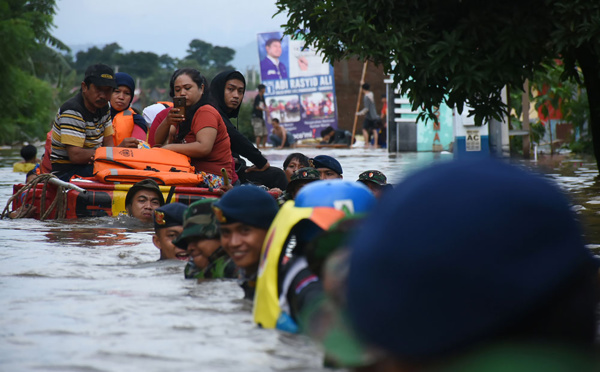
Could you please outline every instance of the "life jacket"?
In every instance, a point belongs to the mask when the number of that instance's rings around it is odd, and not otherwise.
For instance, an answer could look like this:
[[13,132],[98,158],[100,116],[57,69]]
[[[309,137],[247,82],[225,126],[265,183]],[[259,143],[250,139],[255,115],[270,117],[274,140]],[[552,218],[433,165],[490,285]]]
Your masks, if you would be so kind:
[[99,147],[95,153],[93,173],[95,174],[106,169],[131,169],[155,171],[166,172],[177,172],[194,173],[195,169],[191,164],[188,156],[166,149],[158,148],[144,149],[109,147]]
[[152,179],[162,186],[186,186],[195,187],[204,182],[204,177],[200,174],[181,172],[156,171],[133,169],[124,169],[104,169],[95,174],[94,177],[98,182],[105,183],[135,183],[148,178]]
[[112,120],[113,128],[113,142],[115,146],[119,145],[125,138],[131,137],[134,127],[134,121],[133,116],[135,113],[131,108],[127,108],[127,109],[123,111],[118,113],[114,116]]
[[47,134],[46,141],[44,149],[45,149],[44,155],[43,155],[40,167],[40,171],[42,174],[47,173],[51,173],[52,171],[52,164],[50,158],[51,153],[52,149],[51,140],[52,142],[52,130],[50,130]]
[[[287,288],[280,287],[280,267],[286,264],[284,247],[293,228],[301,221],[305,219],[310,220],[325,231],[334,223],[346,215],[343,211],[328,207],[295,207],[294,201],[288,201],[283,205],[273,221],[268,231],[262,248],[253,307],[253,315],[255,323],[265,328],[276,328],[288,331],[295,326],[289,324],[292,320],[287,307]],[[282,287],[287,284],[282,283]]]

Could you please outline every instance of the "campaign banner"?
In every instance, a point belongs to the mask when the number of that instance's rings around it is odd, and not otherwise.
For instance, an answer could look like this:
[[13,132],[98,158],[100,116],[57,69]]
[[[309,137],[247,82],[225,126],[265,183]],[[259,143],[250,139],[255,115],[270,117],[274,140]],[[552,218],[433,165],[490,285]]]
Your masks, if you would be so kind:
[[258,33],[258,43],[261,77],[262,84],[266,86],[265,98],[266,108],[265,121],[270,132],[272,128],[271,121],[276,117],[288,133],[293,133],[295,140],[319,137],[321,130],[329,126],[337,129],[337,105],[336,101],[333,66],[328,63],[323,63],[323,56],[314,50],[305,46],[304,40],[292,39],[288,36],[283,36],[281,32]]

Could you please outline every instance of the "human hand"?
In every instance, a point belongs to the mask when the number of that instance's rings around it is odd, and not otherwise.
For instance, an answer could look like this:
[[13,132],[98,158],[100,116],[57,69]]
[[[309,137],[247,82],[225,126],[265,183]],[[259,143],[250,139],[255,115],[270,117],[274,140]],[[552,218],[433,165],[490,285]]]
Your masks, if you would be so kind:
[[171,108],[171,110],[169,110],[168,114],[165,120],[169,126],[177,126],[177,125],[185,120],[185,116],[184,113],[180,113],[181,109],[177,108]]
[[133,137],[128,137],[124,139],[123,140],[117,147],[132,148],[137,148],[140,141],[137,139]]
[[308,61],[304,56],[300,56],[299,58],[298,56],[298,63],[300,70],[305,71],[309,70],[308,69]]
[[263,171],[269,168],[270,166],[269,162],[267,162],[262,168],[258,168],[254,165],[253,165],[245,170],[246,173],[257,171]]

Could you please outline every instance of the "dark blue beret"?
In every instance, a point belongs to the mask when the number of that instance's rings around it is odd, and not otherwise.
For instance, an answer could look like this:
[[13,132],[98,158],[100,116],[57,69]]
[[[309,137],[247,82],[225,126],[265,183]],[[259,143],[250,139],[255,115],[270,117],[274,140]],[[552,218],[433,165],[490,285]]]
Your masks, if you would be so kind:
[[263,229],[268,229],[275,216],[278,212],[278,205],[273,196],[263,189],[252,185],[243,185],[232,189],[224,194],[213,206],[217,220],[221,224],[225,224],[239,222]]

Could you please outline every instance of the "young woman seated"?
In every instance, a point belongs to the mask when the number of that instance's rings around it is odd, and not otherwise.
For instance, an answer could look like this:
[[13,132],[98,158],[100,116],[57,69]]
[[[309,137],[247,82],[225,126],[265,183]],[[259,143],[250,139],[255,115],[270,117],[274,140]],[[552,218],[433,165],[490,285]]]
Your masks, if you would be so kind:
[[224,180],[221,174],[221,169],[225,169],[230,179],[232,178],[233,168],[230,141],[225,124],[218,111],[209,104],[205,92],[207,88],[206,80],[196,69],[186,68],[175,71],[170,82],[170,97],[186,97],[186,111],[176,108],[170,108],[166,117],[159,125],[156,130],[155,137],[156,145],[189,156],[198,173],[203,174],[207,187],[221,188],[224,184]]

